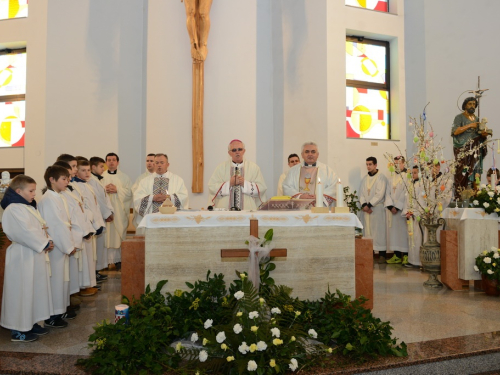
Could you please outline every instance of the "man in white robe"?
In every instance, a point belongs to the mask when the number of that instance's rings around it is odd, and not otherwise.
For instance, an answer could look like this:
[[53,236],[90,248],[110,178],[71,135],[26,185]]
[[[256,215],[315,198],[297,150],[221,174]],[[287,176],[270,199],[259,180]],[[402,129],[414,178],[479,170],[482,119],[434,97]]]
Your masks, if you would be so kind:
[[115,263],[117,270],[121,269],[121,244],[126,238],[126,234],[128,226],[130,213],[130,208],[132,201],[131,181],[127,175],[118,170],[119,162],[119,157],[114,153],[109,153],[106,157],[107,171],[103,173],[101,182],[104,186],[113,207],[114,218],[112,222],[106,223],[105,244],[108,254],[108,264]]
[[396,156],[394,159],[395,171],[389,181],[389,187],[386,202],[388,225],[389,239],[388,246],[394,253],[393,257],[386,262],[390,264],[408,264],[408,231],[406,217],[402,216],[402,211],[404,208],[406,198],[407,186],[412,181],[407,179],[407,171],[405,165],[405,158],[402,156]]
[[239,140],[235,139],[230,142],[228,146],[228,152],[230,159],[218,165],[211,177],[209,181],[209,204],[217,208],[222,208],[240,210],[256,210],[262,203],[266,201],[266,195],[267,187],[259,167],[254,163],[244,159],[245,149],[245,145]]
[[[283,187],[282,185],[288,173],[289,169],[288,170],[282,173],[279,179],[278,183],[277,192],[277,196],[282,196],[284,195],[283,191]],[[300,157],[296,154],[290,154],[288,157],[288,167],[291,168],[296,165],[301,163],[300,162]]]
[[379,263],[386,263],[387,240],[386,227],[386,211],[385,206],[386,196],[386,192],[388,184],[387,178],[377,169],[377,159],[373,157],[366,158],[366,165],[368,173],[361,181],[359,192],[359,200],[362,208],[363,216],[363,233],[364,237],[373,239],[373,250],[379,252]]
[[179,209],[187,209],[189,206],[188,192],[186,187],[182,178],[168,171],[169,164],[167,155],[158,153],[155,157],[156,172],[148,177],[140,181],[138,188],[134,191],[134,208],[137,213],[140,220],[147,214],[159,212],[159,207],[168,199]]
[[0,325],[5,328],[12,330],[11,341],[36,341],[36,334],[27,335],[23,334],[33,329],[37,322],[47,319],[54,314],[53,310],[50,280],[50,265],[47,252],[53,250],[53,243],[51,239],[43,228],[45,226],[39,213],[36,208],[34,198],[36,194],[36,182],[28,176],[21,175],[14,178],[9,188],[7,188],[1,205],[4,210],[2,221],[3,231],[12,243],[6,250],[4,282],[1,310]]
[[[146,156],[146,171],[139,176],[135,181],[132,187],[132,194],[134,194],[142,180],[150,176],[155,173],[156,166],[155,165],[155,154],[151,153]],[[142,218],[134,208],[133,225],[137,228]],[[137,229],[136,232],[137,235]]]
[[301,154],[304,161],[303,165],[298,164],[290,169],[283,183],[283,193],[294,198],[309,199],[316,199],[316,185],[319,180],[323,186],[323,206],[328,207],[335,201],[336,191],[336,186],[338,179],[333,169],[317,160],[319,156],[319,151],[316,143],[310,141],[303,144]]

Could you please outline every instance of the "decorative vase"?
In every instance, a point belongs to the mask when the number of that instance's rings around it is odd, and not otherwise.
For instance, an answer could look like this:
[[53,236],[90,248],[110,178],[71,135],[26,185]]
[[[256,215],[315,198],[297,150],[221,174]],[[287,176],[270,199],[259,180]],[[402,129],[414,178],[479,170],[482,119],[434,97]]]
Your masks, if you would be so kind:
[[482,278],[482,288],[485,292],[486,295],[494,296],[498,296],[500,295],[500,291],[498,288],[498,280],[492,280],[488,279],[483,273]]
[[462,208],[469,208],[469,199],[464,199],[462,202]]
[[427,223],[425,219],[422,219],[420,223],[420,228],[422,232],[422,238],[424,238],[424,234],[421,226],[424,225],[427,230],[427,240],[420,248],[420,259],[424,272],[429,274],[429,279],[422,284],[425,286],[435,288],[442,288],[443,285],[437,278],[441,271],[440,243],[437,242],[436,237],[436,231],[441,225],[445,226],[445,221],[443,218],[439,218],[436,224]]

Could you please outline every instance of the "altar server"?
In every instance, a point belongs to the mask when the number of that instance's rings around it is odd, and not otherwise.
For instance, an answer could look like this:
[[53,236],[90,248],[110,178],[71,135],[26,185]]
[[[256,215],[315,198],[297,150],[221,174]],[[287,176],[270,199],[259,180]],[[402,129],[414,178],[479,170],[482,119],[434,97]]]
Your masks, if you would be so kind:
[[412,181],[407,179],[407,170],[405,166],[405,158],[402,156],[395,156],[394,161],[395,171],[390,178],[388,193],[386,199],[386,207],[388,211],[386,214],[388,218],[388,228],[389,236],[388,247],[395,252],[393,257],[386,262],[390,264],[408,264],[408,235],[406,219],[401,213],[404,207],[406,198],[407,186]]
[[317,160],[319,156],[319,151],[316,143],[310,141],[303,144],[301,154],[304,161],[303,165],[298,164],[290,169],[283,183],[283,191],[285,195],[305,199],[316,199],[316,184],[320,181],[323,186],[323,206],[329,207],[334,202],[336,194],[336,186],[338,179],[333,169]]
[[368,173],[361,181],[359,192],[360,192],[359,199],[363,211],[364,237],[373,238],[373,250],[379,252],[379,263],[386,263],[387,240],[386,233],[386,211],[385,207],[386,191],[388,184],[387,178],[377,169],[377,159],[374,157],[369,157],[365,160]]
[[[286,170],[288,171],[283,172],[279,179],[278,183],[277,192],[277,196],[282,196],[284,195],[283,191],[283,187],[282,185],[288,173],[289,169]],[[290,168],[298,164],[300,164],[300,159],[298,155],[296,154],[290,154],[288,157],[288,167]]]
[[[96,237],[102,234],[105,228],[105,223],[102,217],[96,193],[95,192],[88,182],[91,177],[91,171],[90,164],[87,160],[79,159],[77,173],[73,181],[72,185],[78,193],[83,199],[84,206],[93,228],[95,232],[94,236],[85,242],[86,246],[85,245],[89,272],[89,279],[90,287],[100,289],[97,285],[96,272],[97,252]],[[85,288],[87,280],[85,278],[83,281]]]
[[126,238],[126,234],[128,226],[132,199],[131,182],[128,176],[124,173],[118,170],[119,162],[119,158],[117,154],[113,153],[108,153],[105,159],[108,169],[103,173],[101,183],[105,188],[106,192],[109,196],[113,208],[114,218],[112,222],[106,223],[105,246],[108,252],[108,264],[115,263],[117,270],[121,269],[121,244]]
[[217,208],[236,208],[240,210],[256,210],[260,204],[266,201],[266,195],[267,187],[259,167],[254,163],[244,159],[245,150],[245,146],[242,141],[235,139],[230,142],[228,146],[228,152],[230,159],[218,165],[211,177],[209,181],[209,203]]
[[11,341],[22,341],[26,342],[35,341],[41,335],[48,333],[48,329],[42,327],[36,323],[54,316],[50,282],[50,265],[47,253],[53,250],[54,245],[46,230],[46,223],[36,208],[36,182],[30,176],[18,175],[10,183],[1,202],[1,207],[5,210],[2,219],[3,230],[12,243],[6,250],[3,293],[1,310],[0,325],[11,330]]
[[67,312],[67,308],[70,304],[70,294],[69,285],[70,281],[69,270],[69,257],[75,254],[76,250],[71,231],[71,213],[66,199],[62,194],[69,182],[69,173],[65,168],[57,166],[49,166],[44,174],[44,178],[47,185],[47,189],[43,195],[39,203],[40,214],[47,223],[48,228],[48,232],[54,242],[54,250],[49,253],[51,268],[51,285],[54,314],[44,321],[47,327],[60,328],[66,327],[67,323],[64,318],[73,319],[77,315],[73,312]]
[[158,153],[155,157],[156,172],[142,180],[134,193],[134,208],[138,215],[139,223],[146,214],[159,212],[159,208],[167,198],[179,209],[185,209],[189,208],[188,193],[182,178],[168,171],[169,164],[167,155]]
[[[91,176],[88,181],[88,183],[92,188],[96,195],[102,218],[107,223],[114,221],[113,211],[113,207],[103,185],[100,183],[103,179],[102,175],[104,171],[105,161],[99,157],[93,157],[89,160],[91,168]],[[108,277],[98,272],[108,267],[108,254],[107,249],[105,246],[105,234],[96,236],[96,250],[97,254],[96,273],[96,281],[99,283],[105,281]]]

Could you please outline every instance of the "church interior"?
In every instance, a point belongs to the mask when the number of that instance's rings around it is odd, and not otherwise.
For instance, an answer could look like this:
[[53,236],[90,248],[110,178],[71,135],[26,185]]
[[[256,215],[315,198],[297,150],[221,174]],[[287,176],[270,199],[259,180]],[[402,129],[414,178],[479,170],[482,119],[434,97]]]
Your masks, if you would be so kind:
[[[452,119],[462,112],[462,101],[481,89],[480,116],[488,117],[494,140],[500,135],[493,104],[500,99],[499,50],[495,47],[500,2],[492,0],[291,0],[212,0],[202,82],[201,131],[194,142],[195,70],[200,68],[191,50],[184,1],[136,0],[77,1],[51,0],[0,0],[0,171],[29,175],[37,181],[36,201],[41,198],[45,170],[62,154],[105,157],[109,153],[119,154],[119,169],[133,181],[145,171],[145,156],[151,153],[168,155],[169,170],[182,178],[188,191],[190,209],[198,211],[212,205],[208,187],[211,174],[226,157],[228,143],[240,139],[246,147],[245,159],[257,163],[267,186],[267,199],[277,195],[279,175],[288,171],[288,155],[301,153],[304,142],[316,142],[320,162],[330,167],[344,186],[359,192],[369,156],[377,158],[380,173],[391,177],[388,155],[412,155],[419,152],[410,118],[424,118],[441,144],[440,159],[453,160]],[[408,345],[408,357],[387,357],[322,370],[324,374],[491,374],[500,372],[500,299],[485,294],[477,277],[452,288],[442,279],[452,272],[441,266],[442,289],[423,286],[429,275],[421,269],[377,262],[378,254],[370,252],[369,274],[373,316],[391,322],[394,337]],[[102,272],[107,278],[98,294],[84,299],[77,317],[66,330],[51,330],[50,334],[34,343],[10,342],[10,331],[0,327],[0,373],[73,374],[86,373],[75,361],[89,355],[88,339],[97,323],[115,318],[115,306],[120,304],[125,277],[134,284],[133,264],[120,270],[113,266]],[[490,144],[477,185],[486,183],[486,171],[500,161],[500,142]],[[462,224],[456,219],[455,237],[440,248],[456,268]],[[469,236],[486,249],[500,247],[496,215],[493,244],[485,244],[478,234]],[[126,238],[134,243],[137,229],[129,225]],[[16,76],[16,65],[24,68],[24,78]],[[11,80],[17,85],[9,92]],[[0,261],[5,263],[5,248]],[[247,227],[238,230],[247,235]]]

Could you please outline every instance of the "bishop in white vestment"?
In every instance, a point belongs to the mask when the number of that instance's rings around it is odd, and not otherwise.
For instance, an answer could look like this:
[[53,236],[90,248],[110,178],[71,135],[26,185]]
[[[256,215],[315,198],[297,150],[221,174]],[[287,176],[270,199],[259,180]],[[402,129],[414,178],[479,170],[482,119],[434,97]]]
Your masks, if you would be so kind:
[[229,209],[234,207],[240,210],[256,210],[262,203],[266,201],[266,195],[267,187],[259,167],[254,163],[243,158],[245,151],[245,145],[239,140],[232,140],[228,147],[228,153],[231,159],[219,164],[213,173],[209,181],[209,204],[217,208],[224,208]]
[[106,157],[106,163],[109,169],[103,173],[101,182],[104,186],[108,194],[113,207],[114,217],[114,221],[106,223],[105,246],[108,251],[108,263],[121,263],[121,244],[126,238],[126,234],[128,226],[132,199],[131,182],[128,176],[124,173],[117,169],[119,164],[119,160],[117,154],[108,154]]
[[294,198],[311,199],[316,199],[316,185],[319,180],[323,186],[323,206],[330,207],[335,200],[336,192],[336,186],[338,179],[332,168],[318,161],[319,153],[316,143],[312,142],[305,142],[302,147],[302,156],[304,161],[303,165],[298,164],[290,169],[283,183],[283,193]]

